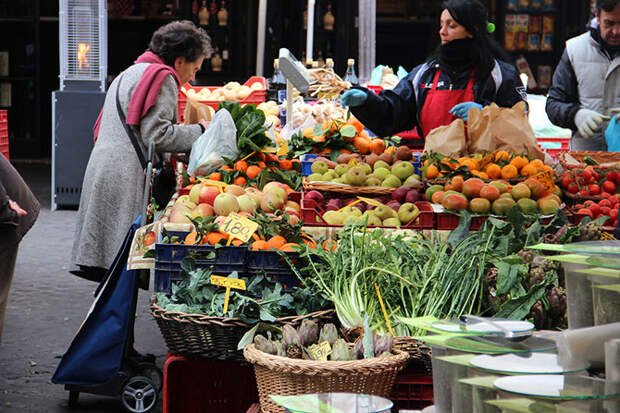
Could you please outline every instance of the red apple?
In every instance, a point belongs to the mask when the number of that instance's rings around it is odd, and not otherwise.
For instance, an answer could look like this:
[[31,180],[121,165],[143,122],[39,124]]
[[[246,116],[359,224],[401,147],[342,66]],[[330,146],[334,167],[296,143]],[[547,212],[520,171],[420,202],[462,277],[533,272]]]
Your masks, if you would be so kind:
[[204,203],[213,206],[214,201],[217,196],[220,192],[218,188],[211,186],[204,186],[204,184],[199,193],[199,202],[200,204]]

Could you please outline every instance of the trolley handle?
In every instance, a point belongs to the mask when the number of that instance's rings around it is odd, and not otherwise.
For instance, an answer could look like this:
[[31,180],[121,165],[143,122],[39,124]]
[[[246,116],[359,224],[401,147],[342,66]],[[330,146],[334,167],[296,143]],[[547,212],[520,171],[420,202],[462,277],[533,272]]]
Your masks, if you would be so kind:
[[148,149],[148,161],[147,165],[145,169],[145,177],[143,193],[142,213],[141,218],[141,226],[146,225],[147,221],[148,207],[151,193],[153,174],[154,155],[155,153],[154,147],[154,143],[150,141]]

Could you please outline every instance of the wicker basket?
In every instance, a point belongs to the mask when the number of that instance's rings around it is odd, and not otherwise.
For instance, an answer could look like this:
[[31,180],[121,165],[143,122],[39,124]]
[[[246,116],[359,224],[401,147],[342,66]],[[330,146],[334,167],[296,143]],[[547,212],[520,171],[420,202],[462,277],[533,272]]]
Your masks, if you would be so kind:
[[422,342],[411,337],[402,336],[400,337],[394,337],[393,348],[398,350],[407,352],[409,354],[411,362],[423,365],[428,374],[432,375],[431,353],[431,349]]
[[[589,157],[596,161],[599,165],[592,165],[597,169],[620,169],[620,153],[616,152],[590,151],[576,151],[574,152],[562,152],[558,157],[561,164],[564,169],[579,169],[584,168],[589,165],[583,162],[585,158]],[[571,157],[579,163],[575,164],[569,157]]]
[[354,196],[359,195],[390,195],[394,192],[396,188],[391,188],[376,186],[355,186],[331,183],[329,182],[316,182],[318,181],[308,182],[305,178],[302,182],[303,187],[306,191],[315,190],[325,192],[333,192],[346,194]]
[[[238,343],[251,326],[236,318],[228,318],[209,316],[198,314],[190,314],[168,311],[157,305],[156,301],[151,304],[151,312],[157,323],[168,348],[171,353],[188,357],[198,357],[222,360],[244,361],[242,351],[237,350]],[[335,314],[335,310],[325,310],[307,314],[303,316],[293,316],[276,319],[275,324],[280,325],[290,324],[296,327],[305,319],[317,320],[320,324],[332,321]]]
[[296,395],[312,393],[345,392],[372,394],[384,397],[389,397],[391,391],[398,372],[404,368],[409,357],[408,353],[395,349],[395,354],[389,357],[347,361],[323,361],[292,359],[268,354],[257,350],[253,343],[244,349],[244,358],[254,365],[259,393],[260,406],[264,412],[287,412],[284,408],[277,406],[268,396],[273,395]]

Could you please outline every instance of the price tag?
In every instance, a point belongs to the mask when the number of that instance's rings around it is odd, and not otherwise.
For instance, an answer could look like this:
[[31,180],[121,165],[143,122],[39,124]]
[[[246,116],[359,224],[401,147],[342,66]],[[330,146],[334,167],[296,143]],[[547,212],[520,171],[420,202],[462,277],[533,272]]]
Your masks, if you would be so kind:
[[219,230],[229,235],[229,240],[236,238],[242,240],[243,242],[247,242],[258,227],[257,223],[246,218],[245,217],[235,213],[231,213],[226,218],[219,226]]
[[375,199],[358,196],[358,200],[363,201],[370,205],[372,205],[376,207],[382,206],[386,206],[385,205]]
[[278,149],[276,153],[276,156],[281,157],[286,156],[289,152],[288,141],[285,141]]
[[351,167],[353,167],[357,165],[357,160],[356,162],[355,158],[351,158],[349,162],[348,161],[348,166]]
[[203,178],[200,178],[200,182],[204,184],[209,186],[226,187],[227,185],[226,183],[219,181],[212,180]]
[[327,361],[327,357],[332,353],[332,349],[328,341],[323,341],[323,342],[316,344],[311,345],[307,350],[312,359],[317,360]]
[[211,277],[211,284],[219,286],[222,286],[226,288],[225,302],[224,304],[223,313],[226,314],[228,307],[231,288],[242,290],[246,290],[246,285],[244,280],[213,275]]
[[276,148],[270,147],[268,148],[263,148],[261,151],[261,152],[266,153],[276,153]]
[[361,200],[357,199],[359,200],[354,201],[338,210],[338,212],[342,212],[345,209],[349,207],[351,207],[363,201]]
[[554,190],[555,186],[555,181],[554,183],[555,175],[553,172],[549,171],[543,171],[533,176],[533,178],[537,180],[543,184],[547,190],[547,191],[551,192]]

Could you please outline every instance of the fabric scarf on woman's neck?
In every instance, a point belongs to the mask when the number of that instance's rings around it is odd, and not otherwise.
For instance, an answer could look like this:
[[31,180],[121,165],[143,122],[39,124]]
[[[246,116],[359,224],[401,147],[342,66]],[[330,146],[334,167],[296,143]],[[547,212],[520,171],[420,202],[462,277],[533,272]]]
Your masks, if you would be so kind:
[[[149,63],[149,66],[145,69],[131,98],[125,122],[129,125],[139,125],[141,120],[155,103],[161,89],[162,84],[168,75],[172,75],[179,87],[180,85],[180,79],[175,69],[170,66],[165,64],[162,59],[153,52],[147,51],[138,57],[134,63]],[[94,128],[94,140],[97,140],[103,109],[102,109],[96,121]]]
[[479,63],[480,59],[480,53],[476,43],[475,43],[473,39],[457,39],[441,45],[439,48],[438,57],[438,61],[440,68],[443,72],[446,72],[453,77],[466,69],[471,69]]

